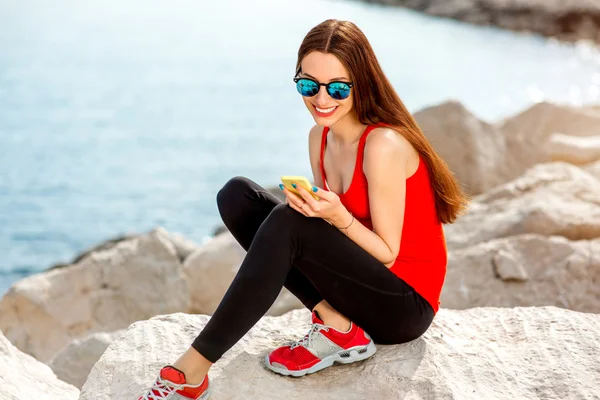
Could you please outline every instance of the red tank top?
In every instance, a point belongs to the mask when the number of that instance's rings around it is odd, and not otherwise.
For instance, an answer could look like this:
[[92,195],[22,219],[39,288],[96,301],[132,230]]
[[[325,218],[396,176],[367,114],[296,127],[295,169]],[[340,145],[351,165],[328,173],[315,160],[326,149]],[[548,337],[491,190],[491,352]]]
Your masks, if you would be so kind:
[[[418,170],[411,176],[406,179],[406,191],[404,219],[399,253],[395,262],[390,269],[394,274],[403,280],[425,299],[430,303],[436,314],[439,308],[441,292],[446,273],[447,257],[446,243],[442,226],[437,217],[434,194],[430,181],[428,169],[423,160],[420,156]],[[364,148],[368,134],[375,128],[384,124],[368,126],[360,137],[352,181],[347,191],[339,196],[341,202],[355,217],[359,221],[369,229],[373,230],[369,205],[368,190],[368,182],[363,170]],[[329,190],[324,167],[324,155],[329,127],[325,127],[322,136],[320,156],[320,168],[325,190]]]

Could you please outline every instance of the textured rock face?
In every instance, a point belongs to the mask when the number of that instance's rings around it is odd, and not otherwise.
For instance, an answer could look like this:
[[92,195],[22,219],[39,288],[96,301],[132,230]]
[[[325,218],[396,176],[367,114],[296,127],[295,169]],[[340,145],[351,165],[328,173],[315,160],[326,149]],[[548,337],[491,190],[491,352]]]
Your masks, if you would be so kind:
[[52,369],[58,378],[79,388],[83,386],[92,367],[96,363],[112,341],[121,335],[124,331],[117,331],[112,333],[95,333],[81,339],[75,339],[58,353],[48,364]]
[[45,363],[73,339],[83,337],[90,333],[102,331],[109,332],[124,328],[134,321],[150,318],[154,315],[189,310],[189,288],[176,248],[160,229],[145,235],[122,241],[105,251],[93,252],[76,264],[34,275],[17,282],[0,301],[0,327],[11,342],[20,349]]
[[489,124],[479,120],[458,102],[452,101],[427,108],[415,113],[415,118],[429,141],[446,162],[468,193],[474,195],[480,194],[498,185],[520,176],[528,169],[538,164],[553,161],[563,161],[575,164],[590,163],[600,159],[600,112],[594,107],[575,108],[545,103],[536,104],[523,112],[494,124]]
[[[508,392],[514,399],[538,399],[591,398],[600,392],[600,348],[597,341],[600,336],[600,316],[551,307],[530,308],[478,308],[461,311],[441,309],[429,330],[421,338],[402,345],[379,346],[376,354],[365,362],[344,366],[336,366],[312,375],[297,379],[282,377],[271,372],[262,365],[262,358],[276,346],[302,337],[308,329],[309,310],[296,310],[279,317],[265,317],[212,368],[211,373],[215,399],[366,399],[505,399]],[[172,361],[185,350],[209,317],[174,314],[134,323],[120,338],[113,342],[93,369],[82,390],[81,400],[128,399],[153,382],[161,366]]]
[[537,165],[515,180],[499,186],[473,199],[468,212],[453,224],[444,227],[448,248],[454,249],[472,245],[492,239],[527,233],[535,233],[547,236],[556,235],[563,236],[572,240],[592,239],[600,236],[600,182],[580,168],[561,162]]
[[191,287],[191,299],[190,312],[194,313],[211,315],[215,310],[236,273],[245,255],[245,251],[237,242],[230,233],[227,231],[220,234],[190,255],[184,263],[184,270],[189,279]]
[[431,15],[451,18],[479,25],[494,25],[507,29],[533,32],[570,41],[581,39],[588,39],[600,42],[600,3],[595,0],[499,0],[365,0],[370,2],[402,6],[414,9]]
[[[511,167],[513,174],[511,179],[517,178],[534,165],[551,161],[582,162],[582,157],[573,154],[576,147],[568,142],[568,149],[561,147],[557,139],[565,136],[573,143],[580,143],[600,134],[600,111],[593,107],[585,107],[577,108],[543,102],[534,105],[524,111],[497,123],[496,126],[506,140],[506,161]],[[594,152],[588,152],[586,158],[594,158]]]
[[488,306],[506,307],[552,305],[585,312],[600,313],[600,239],[577,241],[571,241],[564,238],[527,234],[494,240],[450,252],[447,273],[441,297],[441,306],[454,309]]
[[473,194],[478,194],[507,181],[519,173],[507,161],[506,143],[502,134],[497,128],[479,120],[465,109],[462,104],[452,101],[418,111],[414,116],[425,135],[435,149],[446,162],[468,193]]
[[523,144],[523,141],[534,140],[527,144],[540,144],[539,140],[545,138],[554,133],[560,133],[571,136],[587,137],[600,135],[600,108],[592,106],[584,107],[571,107],[544,102],[536,104],[520,113],[506,119],[499,124],[502,131],[505,132],[506,137],[518,137],[519,141],[515,144]]
[[593,176],[597,178],[596,179],[600,180],[600,160],[593,163],[588,164],[582,167],[584,170]]
[[552,160],[559,161],[565,161],[572,164],[581,165],[590,163],[600,159],[600,135],[589,137],[581,137],[557,133],[550,136],[550,150]]
[[[236,274],[245,256],[246,252],[227,230],[213,239],[188,257],[184,263],[185,271],[190,280],[191,296],[191,313],[206,314],[211,315],[216,309]],[[266,315],[280,315],[290,310],[303,307],[302,303],[288,291],[284,288],[275,302]]]
[[59,380],[49,367],[30,356],[21,352],[8,341],[0,331],[0,399],[5,400],[74,400],[78,399],[79,391],[76,387]]
[[[118,237],[112,238],[104,241],[82,252],[78,255],[69,263],[60,263],[52,266],[49,269],[61,268],[69,265],[78,263],[91,254],[95,252],[110,250],[119,243],[125,241],[134,239],[139,235],[124,235]],[[154,231],[164,237],[169,239],[175,248],[178,256],[181,262],[191,253],[199,247],[196,244],[178,233],[167,232],[164,228],[158,227]]]

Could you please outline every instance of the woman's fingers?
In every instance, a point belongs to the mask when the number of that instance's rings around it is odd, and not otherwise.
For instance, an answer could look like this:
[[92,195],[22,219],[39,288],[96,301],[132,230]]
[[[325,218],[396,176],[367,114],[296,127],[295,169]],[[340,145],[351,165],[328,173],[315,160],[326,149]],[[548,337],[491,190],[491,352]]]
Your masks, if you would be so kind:
[[307,208],[308,208],[305,204],[304,200],[297,195],[291,192],[287,189],[283,189],[284,193],[286,196],[286,198],[288,205],[297,211],[308,217]]
[[295,210],[300,213],[307,217],[308,217],[312,216],[310,215],[306,212],[307,207],[306,204],[300,207],[295,204],[296,203],[290,202],[289,201],[288,205]]
[[317,217],[326,218],[328,209],[335,203],[336,194],[314,187],[313,191],[321,200],[316,200],[309,191],[299,185],[296,188],[298,194],[292,192],[286,188],[283,188],[288,203],[293,208],[304,215],[310,217]]
[[313,212],[318,213],[320,212],[322,207],[319,203],[307,190],[302,187],[298,185],[296,189],[298,190],[304,201],[310,207]]
[[312,189],[313,193],[318,196],[321,200],[324,200],[331,203],[335,200],[336,194],[330,191],[324,190],[324,189],[313,186]]
[[302,198],[288,190],[286,187],[283,191],[286,196],[288,203],[291,203],[299,207],[301,207],[304,202]]
[[303,215],[307,217],[311,217],[310,216],[303,208],[298,208],[297,206],[293,205],[292,208],[293,208],[297,211]]

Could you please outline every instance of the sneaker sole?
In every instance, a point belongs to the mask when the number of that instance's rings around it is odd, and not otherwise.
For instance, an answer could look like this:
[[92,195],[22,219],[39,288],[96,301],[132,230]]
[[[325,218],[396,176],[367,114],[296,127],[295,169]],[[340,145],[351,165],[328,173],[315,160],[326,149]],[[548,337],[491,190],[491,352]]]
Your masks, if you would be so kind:
[[269,354],[265,358],[265,364],[272,371],[282,375],[298,377],[317,372],[323,369],[330,367],[335,363],[348,364],[364,360],[375,354],[376,350],[375,344],[371,341],[367,346],[358,346],[338,351],[338,352],[326,357],[316,364],[304,370],[289,370],[271,365],[269,359]]
[[211,395],[212,389],[211,391],[210,385],[207,389],[197,400],[208,400]]

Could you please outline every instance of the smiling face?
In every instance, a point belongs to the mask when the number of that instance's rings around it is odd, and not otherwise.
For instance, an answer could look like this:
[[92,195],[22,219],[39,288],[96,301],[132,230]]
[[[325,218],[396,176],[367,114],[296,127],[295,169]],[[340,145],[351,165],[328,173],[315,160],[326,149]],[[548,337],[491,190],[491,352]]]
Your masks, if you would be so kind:
[[[325,86],[321,86],[319,91],[314,97],[302,97],[305,104],[317,124],[321,126],[330,126],[348,115],[352,115],[353,105],[353,98],[352,89],[348,98],[341,100],[337,100],[331,97],[328,93]],[[301,62],[301,73],[297,76],[310,78],[320,83],[328,83],[334,81],[351,82],[349,74],[347,70],[335,55],[314,51],[306,55]]]

